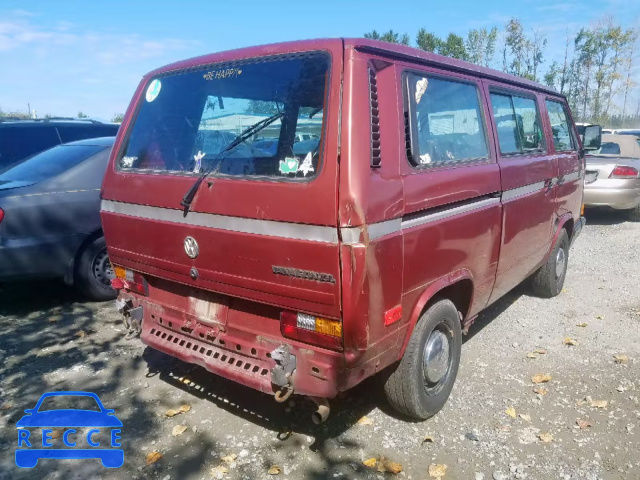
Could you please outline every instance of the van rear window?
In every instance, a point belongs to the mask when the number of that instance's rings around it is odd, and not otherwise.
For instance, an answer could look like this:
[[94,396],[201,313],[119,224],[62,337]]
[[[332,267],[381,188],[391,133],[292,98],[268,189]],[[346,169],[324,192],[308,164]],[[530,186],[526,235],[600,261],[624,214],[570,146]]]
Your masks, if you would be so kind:
[[[323,114],[330,57],[323,53],[313,53],[271,57],[233,63],[211,65],[194,70],[175,72],[152,79],[143,94],[136,117],[117,161],[118,170],[196,175],[211,167],[215,175],[222,175],[302,180],[312,178],[318,171],[323,127]],[[225,150],[243,132],[258,125],[251,136],[231,150]]]

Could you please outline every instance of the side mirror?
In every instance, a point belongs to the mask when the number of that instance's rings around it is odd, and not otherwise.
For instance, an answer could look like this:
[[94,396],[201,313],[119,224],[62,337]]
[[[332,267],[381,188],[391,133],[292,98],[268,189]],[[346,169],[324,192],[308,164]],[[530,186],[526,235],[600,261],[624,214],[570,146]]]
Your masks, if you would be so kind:
[[597,150],[601,147],[602,133],[602,127],[598,125],[590,125],[585,127],[584,135],[583,140],[583,149],[586,151],[590,151]]

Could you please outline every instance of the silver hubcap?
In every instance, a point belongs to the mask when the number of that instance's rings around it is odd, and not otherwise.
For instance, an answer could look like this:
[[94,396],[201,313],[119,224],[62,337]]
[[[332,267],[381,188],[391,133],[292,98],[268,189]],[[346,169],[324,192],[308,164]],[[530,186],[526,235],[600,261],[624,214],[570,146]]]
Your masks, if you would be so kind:
[[93,261],[92,269],[94,277],[101,283],[109,287],[111,281],[115,276],[110,261],[109,261],[106,249],[96,255]]
[[562,274],[564,271],[566,260],[566,256],[565,252],[563,248],[559,248],[557,253],[556,260],[556,278],[560,278]]
[[426,381],[430,383],[437,383],[444,377],[448,369],[450,357],[450,348],[448,338],[446,334],[439,330],[434,330],[430,335],[428,340],[425,346],[423,358],[423,373]]

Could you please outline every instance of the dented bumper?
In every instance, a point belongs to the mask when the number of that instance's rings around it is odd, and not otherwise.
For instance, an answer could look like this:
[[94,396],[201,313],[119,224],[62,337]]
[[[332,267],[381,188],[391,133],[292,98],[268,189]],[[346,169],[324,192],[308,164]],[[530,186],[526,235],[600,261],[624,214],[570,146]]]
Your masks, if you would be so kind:
[[295,368],[288,377],[295,394],[327,398],[333,398],[339,391],[344,390],[346,373],[344,355],[340,352],[335,352],[285,339],[279,332],[279,323],[270,307],[243,301],[231,301],[224,324],[204,321],[185,311],[179,311],[154,300],[129,293],[121,293],[119,300],[129,302],[133,308],[142,308],[142,322],[141,339],[146,345],[189,363],[200,365],[212,373],[268,394],[274,394],[282,387],[279,375],[279,364],[271,353],[283,347],[295,358]]

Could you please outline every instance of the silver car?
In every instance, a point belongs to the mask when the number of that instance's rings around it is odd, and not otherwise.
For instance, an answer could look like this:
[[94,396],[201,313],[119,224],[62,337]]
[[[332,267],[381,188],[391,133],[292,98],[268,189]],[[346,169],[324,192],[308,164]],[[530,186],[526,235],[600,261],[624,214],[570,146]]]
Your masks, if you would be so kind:
[[584,205],[589,206],[605,206],[620,210],[628,210],[633,221],[640,221],[640,138],[631,135],[605,134],[602,138],[600,150],[595,150],[586,157],[586,164],[584,196]]

